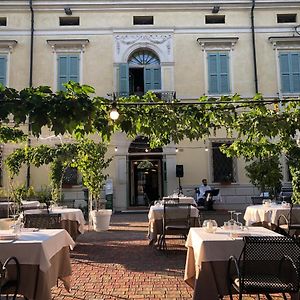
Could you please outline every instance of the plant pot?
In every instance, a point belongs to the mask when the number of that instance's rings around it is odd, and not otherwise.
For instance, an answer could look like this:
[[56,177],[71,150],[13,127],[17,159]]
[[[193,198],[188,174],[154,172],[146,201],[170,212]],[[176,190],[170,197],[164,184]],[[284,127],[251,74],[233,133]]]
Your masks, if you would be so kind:
[[99,210],[94,210],[90,212],[90,215],[92,219],[92,222],[94,230],[98,232],[105,231],[106,231],[109,229],[110,219],[112,214],[112,210],[110,209],[101,209]]

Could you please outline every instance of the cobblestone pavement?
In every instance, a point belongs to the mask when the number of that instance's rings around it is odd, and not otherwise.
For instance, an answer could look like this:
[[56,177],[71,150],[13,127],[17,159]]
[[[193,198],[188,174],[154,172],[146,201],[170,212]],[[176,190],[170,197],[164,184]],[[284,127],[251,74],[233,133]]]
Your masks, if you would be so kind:
[[[58,287],[52,288],[53,300],[88,299],[155,299],[192,299],[193,290],[183,281],[186,252],[183,241],[170,241],[168,254],[163,253],[148,245],[147,234],[147,214],[116,214],[112,216],[110,230],[105,232],[87,231],[78,238],[76,247],[71,253],[72,271],[72,289],[70,293],[63,289],[60,281]],[[255,297],[244,297],[245,300],[256,299]],[[273,299],[282,299],[280,296]]]

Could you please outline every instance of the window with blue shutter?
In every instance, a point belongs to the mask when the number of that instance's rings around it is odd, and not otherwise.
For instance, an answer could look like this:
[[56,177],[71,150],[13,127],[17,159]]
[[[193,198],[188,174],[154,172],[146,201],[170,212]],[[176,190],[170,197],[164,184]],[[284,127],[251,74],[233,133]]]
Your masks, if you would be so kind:
[[281,79],[281,92],[284,93],[296,93],[300,92],[300,52],[283,52],[279,54],[280,75]]
[[5,55],[0,55],[0,83],[5,86],[6,86],[7,82],[6,75],[7,77],[7,56]]
[[73,54],[68,54],[64,55],[59,55],[58,58],[58,90],[65,90],[65,88],[63,84],[68,82],[69,81],[79,82],[79,63],[80,59],[79,55]]
[[229,72],[229,58],[228,53],[222,52],[212,52],[207,54],[208,76],[208,94],[217,94],[230,93]]
[[146,92],[150,90],[157,90],[161,89],[161,71],[160,67],[145,67],[144,70],[144,91]]
[[129,94],[129,71],[128,64],[119,64],[119,95],[122,97],[127,97]]

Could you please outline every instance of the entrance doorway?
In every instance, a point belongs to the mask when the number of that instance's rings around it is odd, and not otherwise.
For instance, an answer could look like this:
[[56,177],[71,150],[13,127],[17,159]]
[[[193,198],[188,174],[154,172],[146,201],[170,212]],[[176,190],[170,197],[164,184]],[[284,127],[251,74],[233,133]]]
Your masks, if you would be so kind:
[[132,158],[130,161],[131,177],[130,183],[131,181],[130,187],[131,201],[130,206],[149,206],[150,203],[161,198],[162,192],[162,161],[161,157],[145,158],[137,157],[139,158]]
[[157,148],[151,149],[149,146],[149,139],[143,136],[139,136],[131,143],[128,152],[130,153],[129,160],[129,199],[129,207],[138,206],[148,206],[152,202],[161,198],[163,194],[163,163],[162,148]]

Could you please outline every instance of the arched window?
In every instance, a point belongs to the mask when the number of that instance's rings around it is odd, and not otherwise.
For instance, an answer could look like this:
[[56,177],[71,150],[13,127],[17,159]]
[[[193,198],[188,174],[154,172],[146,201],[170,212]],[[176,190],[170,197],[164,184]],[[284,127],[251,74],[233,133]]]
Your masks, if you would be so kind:
[[135,52],[129,57],[128,63],[131,65],[159,65],[160,63],[160,61],[156,54],[148,50],[139,50]]

